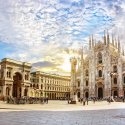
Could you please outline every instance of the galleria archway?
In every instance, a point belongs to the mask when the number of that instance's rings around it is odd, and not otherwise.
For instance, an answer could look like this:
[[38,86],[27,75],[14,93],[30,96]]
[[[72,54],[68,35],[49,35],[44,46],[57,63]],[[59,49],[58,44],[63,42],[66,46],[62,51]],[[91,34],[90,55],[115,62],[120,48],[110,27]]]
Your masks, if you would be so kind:
[[13,97],[21,97],[21,89],[22,75],[18,72],[17,71],[13,77],[13,81],[14,79],[13,84]]

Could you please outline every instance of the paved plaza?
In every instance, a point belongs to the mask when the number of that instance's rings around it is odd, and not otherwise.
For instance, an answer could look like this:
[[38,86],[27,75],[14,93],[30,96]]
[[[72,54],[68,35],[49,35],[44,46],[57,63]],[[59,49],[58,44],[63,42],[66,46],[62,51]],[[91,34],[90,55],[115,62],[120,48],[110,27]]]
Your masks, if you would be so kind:
[[78,103],[75,105],[67,104],[67,102],[65,101],[49,101],[49,104],[33,104],[19,105],[5,104],[4,102],[0,102],[0,125],[125,125],[125,103],[119,102],[113,102],[110,104],[109,104],[106,102],[96,102],[94,105],[93,102],[89,102],[89,105],[83,106],[82,104]]

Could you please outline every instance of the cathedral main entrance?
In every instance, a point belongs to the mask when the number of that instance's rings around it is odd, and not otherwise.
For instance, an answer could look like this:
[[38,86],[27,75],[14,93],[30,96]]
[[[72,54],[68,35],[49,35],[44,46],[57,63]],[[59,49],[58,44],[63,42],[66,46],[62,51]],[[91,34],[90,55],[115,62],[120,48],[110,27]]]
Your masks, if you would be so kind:
[[113,95],[114,97],[118,97],[118,92],[119,91],[115,90]]
[[104,88],[100,87],[98,89],[98,97],[99,99],[103,98],[103,89]]
[[87,91],[85,94],[86,99],[87,98],[89,97],[89,93]]
[[21,97],[21,89],[22,75],[19,73],[17,71],[13,77],[13,81],[14,79],[13,84],[13,97]]
[[77,95],[78,98],[80,98],[80,92],[78,92]]

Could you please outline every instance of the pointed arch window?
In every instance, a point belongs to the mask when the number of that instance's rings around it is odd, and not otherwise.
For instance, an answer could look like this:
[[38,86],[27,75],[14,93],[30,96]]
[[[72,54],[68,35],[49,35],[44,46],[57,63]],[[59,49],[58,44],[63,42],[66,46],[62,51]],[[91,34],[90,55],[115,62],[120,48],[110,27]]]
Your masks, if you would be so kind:
[[102,62],[102,54],[100,52],[98,55],[98,63],[101,64]]
[[116,73],[117,73],[117,66],[113,66],[113,72]]
[[78,87],[80,87],[80,81],[78,81]]
[[86,80],[86,86],[88,86],[88,80]]
[[98,75],[99,73],[99,77],[102,77],[102,70],[99,70]]
[[86,76],[88,76],[88,70],[86,70]]

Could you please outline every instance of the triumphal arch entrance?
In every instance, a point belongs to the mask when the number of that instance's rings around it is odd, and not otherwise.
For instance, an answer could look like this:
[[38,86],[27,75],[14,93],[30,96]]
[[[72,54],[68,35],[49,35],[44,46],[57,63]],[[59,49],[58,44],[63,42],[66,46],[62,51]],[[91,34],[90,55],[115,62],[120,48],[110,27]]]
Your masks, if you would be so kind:
[[2,86],[0,92],[1,90],[1,95],[6,96],[17,97],[21,97],[27,95],[27,96],[29,95],[30,79],[31,64],[29,63],[24,62],[16,61],[12,59],[4,58],[3,60],[2,58],[1,65],[1,84]]

